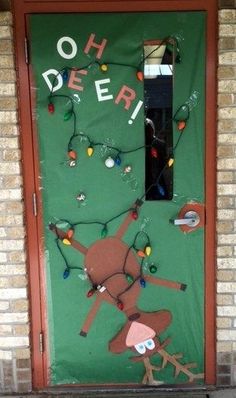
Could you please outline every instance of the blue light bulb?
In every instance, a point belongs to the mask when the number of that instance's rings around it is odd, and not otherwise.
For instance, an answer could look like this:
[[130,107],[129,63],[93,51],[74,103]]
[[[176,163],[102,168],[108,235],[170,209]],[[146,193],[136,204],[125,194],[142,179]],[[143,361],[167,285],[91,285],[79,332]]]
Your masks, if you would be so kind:
[[62,75],[63,82],[67,82],[68,78],[68,70],[66,69],[64,69]]
[[121,159],[119,155],[117,155],[115,159],[115,163],[118,167],[119,166],[121,165]]
[[69,268],[66,268],[63,274],[63,278],[66,279],[69,277],[70,273],[70,272]]
[[165,191],[162,185],[158,184],[157,183],[157,188],[161,196],[165,196]]
[[140,286],[143,288],[147,287],[146,286],[146,282],[144,278],[140,278]]

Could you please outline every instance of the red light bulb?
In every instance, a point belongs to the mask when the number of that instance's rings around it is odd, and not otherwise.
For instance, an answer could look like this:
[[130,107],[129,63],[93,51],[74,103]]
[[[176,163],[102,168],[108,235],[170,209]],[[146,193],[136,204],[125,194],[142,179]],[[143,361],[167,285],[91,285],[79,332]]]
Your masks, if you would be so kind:
[[123,305],[122,301],[118,300],[120,301],[117,301],[117,306],[119,310],[123,311],[124,307],[124,303]]
[[95,289],[93,288],[88,291],[86,296],[89,298],[93,296],[95,292]]
[[69,158],[75,160],[77,157],[77,153],[75,151],[71,150],[68,152],[68,154]]
[[72,238],[73,234],[74,234],[74,230],[73,229],[69,229],[67,232],[67,236],[69,239]]
[[138,218],[138,214],[137,210],[133,210],[131,214],[131,217],[134,219],[132,220],[137,220]]
[[48,112],[52,114],[53,112],[54,114],[55,108],[53,103],[49,103],[48,106]]
[[153,158],[157,158],[158,157],[158,153],[156,148],[154,147],[152,147],[151,150],[151,155]]

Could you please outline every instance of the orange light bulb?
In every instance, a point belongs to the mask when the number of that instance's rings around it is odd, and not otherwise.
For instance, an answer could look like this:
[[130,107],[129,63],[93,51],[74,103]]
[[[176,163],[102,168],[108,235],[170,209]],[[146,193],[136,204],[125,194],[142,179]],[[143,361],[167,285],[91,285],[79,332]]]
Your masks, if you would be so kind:
[[185,129],[186,125],[186,121],[184,120],[180,121],[178,121],[177,126],[179,131],[183,131]]
[[139,81],[143,81],[144,80],[144,76],[143,72],[139,70],[138,72],[137,70],[136,76]]

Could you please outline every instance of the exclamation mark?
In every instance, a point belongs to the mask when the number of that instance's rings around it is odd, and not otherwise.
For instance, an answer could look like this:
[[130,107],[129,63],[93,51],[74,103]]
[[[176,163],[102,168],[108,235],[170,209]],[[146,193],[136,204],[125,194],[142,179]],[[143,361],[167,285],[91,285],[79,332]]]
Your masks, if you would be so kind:
[[135,119],[137,115],[143,104],[143,101],[139,100],[139,103],[138,101],[137,105],[134,110],[131,116],[131,118],[128,122],[130,125],[134,123],[133,122]]

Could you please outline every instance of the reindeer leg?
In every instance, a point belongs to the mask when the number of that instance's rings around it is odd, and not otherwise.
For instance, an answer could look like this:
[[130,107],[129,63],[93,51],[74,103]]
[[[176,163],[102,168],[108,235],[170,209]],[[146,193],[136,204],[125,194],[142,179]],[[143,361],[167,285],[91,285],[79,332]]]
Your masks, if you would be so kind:
[[99,294],[100,293],[96,293],[98,294],[88,314],[80,332],[80,336],[86,337],[92,323],[100,307],[102,300],[102,299]]
[[185,291],[187,287],[185,284],[173,281],[169,281],[169,280],[157,278],[151,275],[145,275],[145,280],[150,283],[157,285],[163,286],[165,287],[174,289],[179,290]]
[[203,379],[204,377],[204,373],[200,373],[196,374],[192,373],[189,369],[196,367],[197,365],[196,363],[192,363],[182,364],[177,360],[181,358],[182,358],[182,354],[176,354],[172,355],[168,354],[168,352],[163,349],[162,349],[157,352],[162,356],[163,360],[162,367],[163,368],[166,366],[168,362],[172,364],[175,368],[175,377],[177,377],[180,372],[181,372],[187,375],[189,379],[189,382],[192,382],[197,379]]

